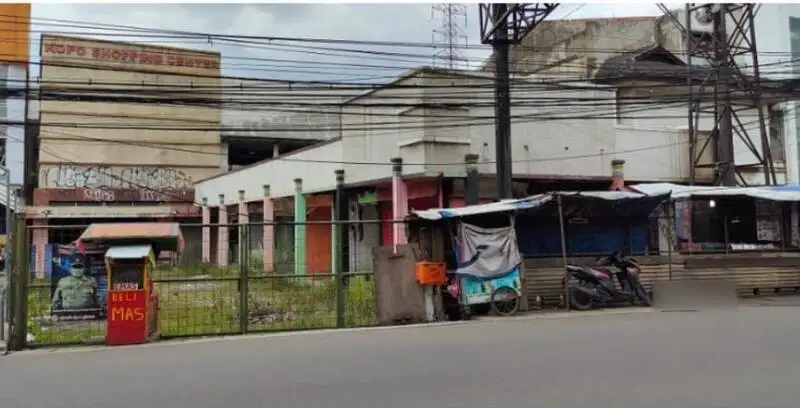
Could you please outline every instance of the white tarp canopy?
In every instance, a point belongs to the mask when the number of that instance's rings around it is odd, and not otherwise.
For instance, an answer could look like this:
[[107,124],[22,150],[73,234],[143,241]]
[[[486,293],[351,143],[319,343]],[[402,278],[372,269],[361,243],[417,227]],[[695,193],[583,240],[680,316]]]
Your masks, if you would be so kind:
[[640,184],[629,186],[633,189],[647,195],[654,195],[671,194],[672,199],[683,199],[695,197],[705,197],[710,198],[728,196],[744,196],[771,201],[800,202],[800,185],[796,184],[773,186],[739,187],[711,186],[686,186],[669,183],[653,183],[651,184]]

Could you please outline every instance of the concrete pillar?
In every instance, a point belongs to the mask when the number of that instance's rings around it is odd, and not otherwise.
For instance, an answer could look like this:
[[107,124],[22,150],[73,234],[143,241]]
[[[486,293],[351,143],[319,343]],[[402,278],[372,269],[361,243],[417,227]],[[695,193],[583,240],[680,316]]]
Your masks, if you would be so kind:
[[273,150],[272,157],[274,158],[279,156],[280,154],[280,149],[278,144],[276,143],[274,144],[273,145]]
[[393,237],[393,241],[394,245],[403,245],[407,243],[407,239],[404,224],[396,221],[406,217],[408,210],[408,203],[407,188],[402,178],[402,158],[397,157],[391,159],[393,173],[392,176],[392,214],[394,222],[392,223]]
[[219,197],[220,202],[218,222],[219,226],[218,235],[218,246],[217,244],[218,251],[217,262],[219,267],[227,267],[229,262],[229,228],[227,225],[229,221],[226,207],[224,199],[224,194],[220,194]]
[[211,232],[210,230],[211,214],[207,198],[203,196],[202,201],[202,238],[202,262],[207,263],[211,263]]
[[247,232],[249,219],[248,206],[245,200],[245,190],[239,190],[238,217],[238,259],[238,263],[246,262],[249,255],[247,252],[249,236]]
[[477,165],[479,157],[477,154],[467,154],[465,157],[466,172],[465,187],[465,205],[475,205],[479,203],[479,183],[480,183]]
[[610,189],[613,190],[623,190],[625,187],[624,168],[625,160],[616,159],[611,161],[612,171],[612,183]]
[[[45,262],[46,264],[45,252],[46,248],[49,243],[49,236],[47,227],[48,223],[48,220],[34,220],[33,223],[34,228],[32,230],[32,240],[35,250],[35,276],[38,278],[45,278]],[[10,253],[10,247],[8,251]]]
[[345,232],[348,228],[340,229],[341,224],[336,221],[344,221],[347,215],[346,211],[347,203],[343,201],[342,197],[344,190],[344,170],[338,169],[335,170],[336,190],[331,203],[331,270],[334,273],[343,273],[342,268],[343,263],[339,263],[343,255],[344,245],[340,246],[341,240],[347,239]]
[[307,268],[306,253],[306,230],[307,212],[305,199],[302,186],[302,179],[296,177],[295,181],[294,208],[294,220],[295,244],[294,248],[295,262],[295,275],[306,275]]
[[800,113],[797,102],[787,102],[783,107],[783,112],[784,122],[783,126],[784,134],[784,146],[787,184],[795,184],[800,183],[800,133],[798,130],[800,123],[798,116]]
[[220,155],[219,170],[220,174],[227,173],[230,169],[228,162],[229,143],[227,141],[223,141],[220,145],[221,149]]
[[272,200],[270,196],[270,185],[264,185],[263,212],[263,223],[264,223],[262,231],[263,235],[262,239],[263,245],[263,251],[262,255],[264,268],[264,272],[268,273],[274,271],[274,244],[275,228],[273,224],[274,222],[274,208]]

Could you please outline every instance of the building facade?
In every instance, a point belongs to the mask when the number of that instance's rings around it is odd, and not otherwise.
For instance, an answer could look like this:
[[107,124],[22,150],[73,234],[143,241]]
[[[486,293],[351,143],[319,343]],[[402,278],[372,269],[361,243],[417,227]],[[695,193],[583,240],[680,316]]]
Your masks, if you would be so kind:
[[[194,203],[193,182],[218,174],[224,161],[220,141],[221,114],[220,53],[45,34],[41,37],[40,126],[38,141],[38,183],[25,213],[36,225],[85,224],[107,220],[199,220],[199,212]],[[42,229],[34,229],[34,246],[77,238],[67,234],[61,234],[56,238]]]
[[[341,128],[338,136],[319,144],[195,183],[197,198],[204,201],[203,212],[208,218],[215,214],[244,214],[244,219],[316,221],[330,219],[335,170],[343,170],[350,200],[350,219],[385,221],[351,229],[348,242],[350,271],[371,267],[368,261],[373,246],[403,242],[404,234],[390,220],[404,217],[407,210],[464,205],[465,197],[466,156],[471,154],[482,177],[478,200],[492,200],[495,192],[494,97],[492,72],[453,72],[420,68],[400,77],[385,86],[347,99],[339,105]],[[624,161],[624,178],[631,182],[688,182],[693,176],[697,183],[713,182],[712,166],[697,170],[690,147],[687,105],[689,95],[685,62],[680,58],[682,43],[666,17],[550,22],[531,33],[522,46],[511,49],[512,65],[516,74],[512,88],[512,166],[515,196],[557,190],[606,189],[611,185],[612,160]],[[331,271],[330,231],[308,231],[320,225],[294,226],[294,238],[282,244],[277,231],[268,227],[263,230],[265,269],[276,268],[278,263],[294,263],[297,274]],[[744,141],[734,140],[735,161],[740,164],[756,163],[758,158]],[[763,175],[758,168],[742,172],[748,184],[763,184]],[[700,118],[696,129],[710,135],[714,120],[712,114]],[[214,252],[225,253],[224,241],[210,240],[217,250],[206,249],[205,260],[214,262]],[[737,113],[744,123],[756,121],[757,109],[743,108]],[[787,181],[783,157],[775,157],[778,183]],[[763,104],[769,109],[789,98],[777,91]],[[703,104],[711,105],[712,95],[703,95]],[[753,128],[751,138],[759,140],[761,131]],[[216,256],[216,263],[224,264],[229,259]],[[712,161],[710,151],[700,159]],[[401,158],[402,164],[390,162],[390,158]],[[758,156],[762,146],[754,146]],[[750,102],[735,100],[743,106]]]
[[[757,45],[760,52],[759,59],[762,75],[769,78],[782,79],[798,78],[800,72],[800,4],[762,4],[756,17],[756,25]],[[800,105],[795,100],[781,104],[778,108],[785,120],[782,129],[785,135],[785,142],[784,146],[786,159],[787,183],[800,183],[800,113]]]

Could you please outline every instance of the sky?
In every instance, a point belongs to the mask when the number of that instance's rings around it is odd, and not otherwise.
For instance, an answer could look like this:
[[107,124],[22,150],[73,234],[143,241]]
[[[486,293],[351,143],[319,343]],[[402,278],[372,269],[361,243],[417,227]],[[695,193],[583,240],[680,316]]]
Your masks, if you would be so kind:
[[[32,5],[32,55],[39,55],[39,34],[43,31],[87,35],[93,34],[105,39],[116,39],[202,49],[221,52],[223,57],[223,74],[229,76],[297,80],[321,80],[349,82],[384,82],[411,68],[433,64],[435,51],[432,47],[409,47],[377,45],[337,45],[313,43],[291,43],[251,39],[235,42],[202,38],[179,38],[164,36],[163,31],[149,32],[148,37],[119,37],[120,33],[91,29],[99,24],[132,26],[157,30],[172,30],[221,35],[268,37],[295,37],[430,44],[434,41],[433,29],[441,24],[443,18],[432,15],[432,4],[137,4],[39,4]],[[659,15],[660,11],[655,3],[628,4],[562,3],[550,18],[591,18]],[[461,20],[468,46],[461,50],[470,67],[475,68],[490,54],[490,49],[480,45],[477,4],[466,4],[466,20]],[[374,54],[355,54],[338,51],[332,47],[363,50]],[[75,22],[87,23],[75,28]]]

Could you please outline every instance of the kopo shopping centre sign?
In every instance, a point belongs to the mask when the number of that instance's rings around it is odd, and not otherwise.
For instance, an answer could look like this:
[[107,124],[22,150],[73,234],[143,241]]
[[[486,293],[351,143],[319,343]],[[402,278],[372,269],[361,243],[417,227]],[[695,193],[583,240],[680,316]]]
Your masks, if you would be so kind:
[[141,50],[142,49],[93,46],[57,42],[48,42],[43,45],[43,54],[48,55],[61,56],[69,58],[91,59],[102,61],[148,65],[170,66],[200,69],[220,69],[219,60],[181,53],[176,50],[165,49],[164,52],[150,52]]

